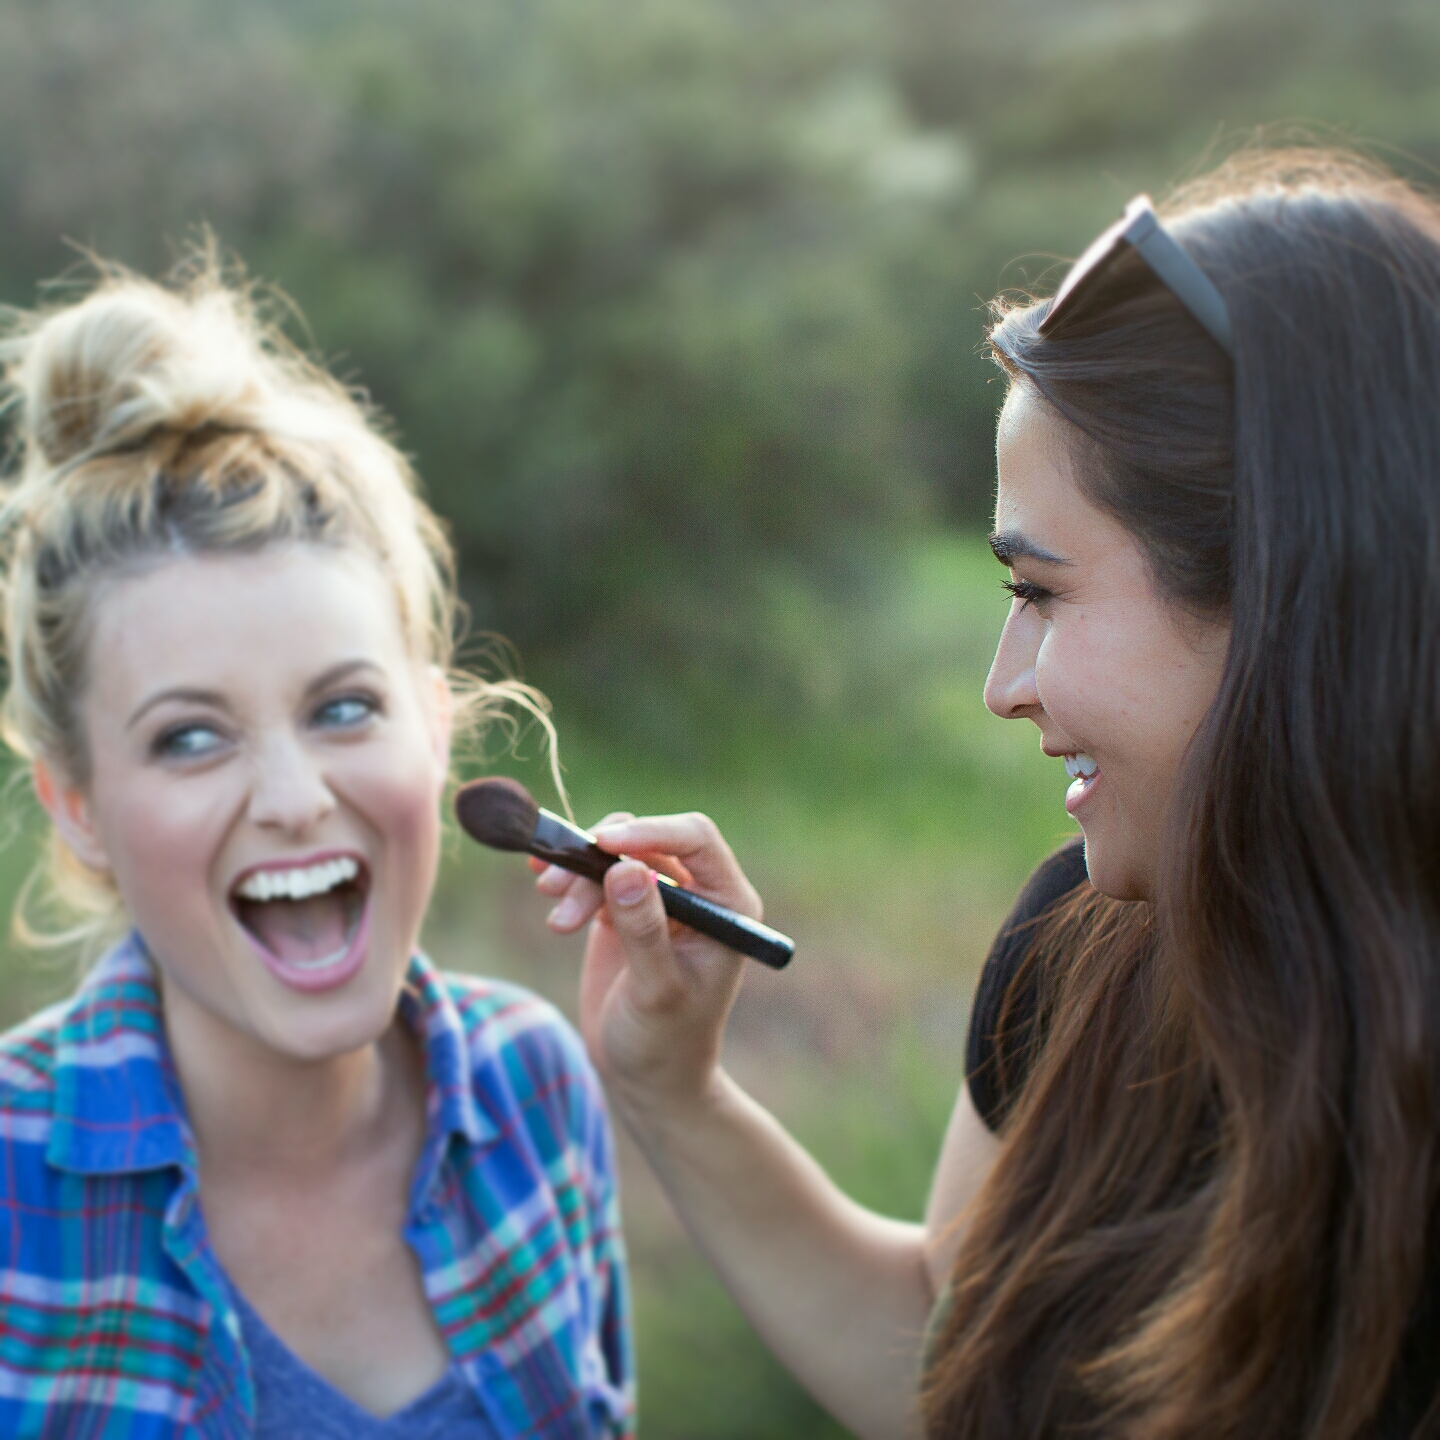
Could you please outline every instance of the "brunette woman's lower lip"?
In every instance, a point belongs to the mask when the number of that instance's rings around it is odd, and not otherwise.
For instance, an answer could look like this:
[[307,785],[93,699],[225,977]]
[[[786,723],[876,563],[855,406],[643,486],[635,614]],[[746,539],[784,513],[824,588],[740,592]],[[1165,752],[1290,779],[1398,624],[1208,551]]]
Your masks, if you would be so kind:
[[1080,777],[1073,781],[1067,789],[1065,799],[1065,809],[1073,817],[1084,804],[1099,783],[1101,776],[1099,771],[1089,777]]
[[343,986],[356,975],[362,967],[366,956],[370,918],[370,897],[367,893],[361,916],[353,934],[344,951],[331,962],[319,967],[301,967],[287,963],[262,945],[247,930],[245,935],[269,972],[289,988],[308,994],[320,993]]

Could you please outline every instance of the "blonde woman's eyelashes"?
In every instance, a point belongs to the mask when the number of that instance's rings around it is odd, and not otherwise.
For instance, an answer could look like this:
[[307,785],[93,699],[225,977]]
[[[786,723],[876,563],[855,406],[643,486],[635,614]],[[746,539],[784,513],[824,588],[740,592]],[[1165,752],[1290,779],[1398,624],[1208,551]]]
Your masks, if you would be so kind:
[[[148,748],[154,758],[181,761],[211,758],[232,743],[232,737],[215,724],[207,721],[189,720],[166,726],[151,741]],[[383,699],[372,692],[348,692],[326,700],[314,708],[309,718],[311,727],[325,730],[356,731],[384,712]]]
[[379,696],[368,692],[352,692],[328,699],[318,706],[312,715],[312,724],[322,728],[356,729],[384,712],[384,705]]
[[164,728],[151,742],[150,751],[154,758],[184,760],[208,758],[224,747],[228,740],[215,726],[201,722],[185,722]]

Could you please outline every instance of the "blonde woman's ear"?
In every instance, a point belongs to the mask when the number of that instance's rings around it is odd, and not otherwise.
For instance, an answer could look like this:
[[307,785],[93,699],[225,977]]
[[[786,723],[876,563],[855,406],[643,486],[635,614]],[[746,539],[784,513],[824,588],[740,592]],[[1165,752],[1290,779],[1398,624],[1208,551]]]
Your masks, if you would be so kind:
[[110,869],[108,857],[95,824],[93,813],[83,789],[73,784],[55,767],[42,759],[32,763],[32,784],[38,800],[49,816],[57,833],[76,859],[88,868],[107,874]]
[[455,700],[446,671],[439,665],[430,665],[425,668],[430,691],[427,708],[434,750],[442,769],[448,773],[454,722]]

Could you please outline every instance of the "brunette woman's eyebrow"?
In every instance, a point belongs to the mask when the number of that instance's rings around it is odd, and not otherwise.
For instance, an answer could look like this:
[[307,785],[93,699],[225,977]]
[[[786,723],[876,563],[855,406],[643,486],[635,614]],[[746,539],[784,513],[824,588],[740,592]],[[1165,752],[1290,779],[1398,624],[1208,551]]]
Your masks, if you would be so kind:
[[988,538],[992,551],[999,562],[1008,567],[1012,566],[1015,560],[1024,558],[1043,563],[1066,565],[1071,563],[1068,559],[1056,555],[1030,540],[1021,532],[993,532]]

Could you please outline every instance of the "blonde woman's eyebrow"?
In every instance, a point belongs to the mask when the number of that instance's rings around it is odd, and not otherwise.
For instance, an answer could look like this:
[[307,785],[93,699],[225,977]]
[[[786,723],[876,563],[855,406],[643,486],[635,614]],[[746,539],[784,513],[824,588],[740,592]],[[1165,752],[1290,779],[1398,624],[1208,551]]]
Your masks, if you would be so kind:
[[990,546],[997,560],[1008,568],[1018,559],[1029,559],[1037,562],[1068,566],[1072,562],[1047,550],[1018,531],[993,532],[988,538]]
[[126,731],[133,729],[149,711],[164,703],[173,701],[187,704],[202,705],[217,709],[227,708],[224,696],[218,692],[190,687],[172,687],[150,696],[136,709],[126,723]]
[[[226,698],[221,692],[193,687],[179,686],[165,689],[147,698],[135,711],[126,723],[126,731],[132,729],[152,710],[162,704],[169,702],[204,706],[219,710],[226,710],[230,708]],[[307,685],[304,693],[307,700],[356,673],[367,670],[383,675],[383,668],[370,659],[359,658],[343,661],[328,668]]]
[[362,657],[341,662],[328,668],[307,685],[305,694],[308,699],[359,672],[368,670],[383,676],[385,672],[382,666],[371,660]]

